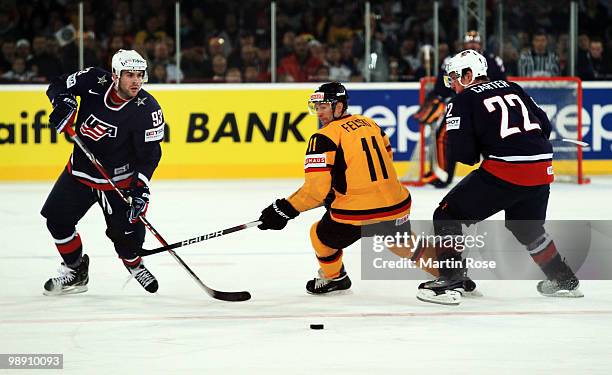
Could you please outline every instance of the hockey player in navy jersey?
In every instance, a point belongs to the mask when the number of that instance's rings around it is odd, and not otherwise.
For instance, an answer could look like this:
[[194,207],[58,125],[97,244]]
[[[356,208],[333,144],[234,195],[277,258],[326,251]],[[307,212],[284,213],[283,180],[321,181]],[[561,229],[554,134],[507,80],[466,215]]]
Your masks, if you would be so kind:
[[[447,133],[444,121],[438,122],[445,109],[445,103],[455,96],[455,92],[444,84],[444,78],[446,75],[446,66],[452,57],[447,57],[444,61],[437,76],[433,90],[429,93],[425,101],[418,111],[415,115],[415,119],[424,124],[430,125],[435,133],[434,136],[436,141],[431,143],[432,155],[430,162],[431,171],[425,174],[423,182],[429,183],[438,188],[443,188],[448,186],[453,180],[456,162],[448,158],[447,151],[443,146],[445,143],[445,138]],[[471,49],[475,50],[483,55],[487,62],[488,68],[488,77],[493,81],[507,79],[504,65],[502,59],[494,54],[483,49],[481,36],[476,30],[471,30],[465,33],[463,40],[463,50]],[[433,167],[433,164],[437,164],[437,168]]]
[[[120,50],[112,57],[112,73],[98,68],[90,68],[54,79],[49,86],[47,94],[53,106],[48,122],[59,132],[74,123],[76,133],[106,169],[115,184],[124,191],[130,202],[129,207],[98,172],[80,148],[75,146],[66,167],[57,180],[40,213],[46,218],[47,227],[63,260],[59,276],[48,280],[44,286],[44,294],[49,295],[79,293],[87,291],[89,258],[83,251],[83,246],[76,225],[95,202],[101,207],[106,223],[106,234],[114,244],[115,251],[133,277],[149,292],[154,293],[158,288],[158,282],[135,253],[144,243],[145,229],[138,217],[146,213],[150,193],[148,185],[161,157],[160,143],[164,137],[165,122],[161,108],[153,96],[141,88],[147,80],[147,62],[134,50]],[[77,117],[77,95],[81,99]]]
[[[433,215],[435,235],[444,236],[462,235],[461,223],[469,225],[485,219],[500,211],[505,211],[506,226],[526,249],[548,279],[538,283],[537,289],[542,295],[560,297],[583,297],[578,288],[579,282],[574,273],[560,256],[551,237],[545,232],[544,225],[549,195],[549,185],[553,180],[552,158],[553,153],[550,141],[551,125],[546,115],[518,84],[502,80],[490,81],[487,76],[487,60],[475,50],[465,50],[452,58],[447,65],[447,84],[458,94],[449,102],[445,116],[449,157],[454,161],[473,166],[484,158],[479,168],[469,174],[443,198]],[[420,284],[417,296],[420,300],[434,303],[453,304],[459,303],[462,293],[474,291],[476,285],[467,277],[465,268],[440,268],[440,278]],[[461,253],[452,248],[438,248],[437,259],[447,264],[462,262]]]

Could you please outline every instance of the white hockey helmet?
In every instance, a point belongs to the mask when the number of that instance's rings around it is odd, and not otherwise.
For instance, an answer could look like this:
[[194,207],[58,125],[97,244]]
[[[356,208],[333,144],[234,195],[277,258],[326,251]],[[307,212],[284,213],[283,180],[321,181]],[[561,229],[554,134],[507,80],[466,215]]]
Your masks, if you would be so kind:
[[147,66],[147,62],[139,53],[134,50],[128,50],[120,49],[113,55],[111,64],[112,66],[112,73],[117,75],[117,77],[121,77],[121,72],[125,70],[130,71],[144,71],[143,82],[148,82]]
[[[446,87],[451,87],[451,74],[455,74],[455,78],[464,86],[468,86],[473,83],[473,81],[476,77],[487,76],[488,65],[485,57],[476,51],[471,49],[467,49],[459,53],[450,59],[445,68],[446,73],[444,77],[444,82]],[[465,85],[462,84],[460,80],[465,69],[470,69],[472,73],[472,82]]]

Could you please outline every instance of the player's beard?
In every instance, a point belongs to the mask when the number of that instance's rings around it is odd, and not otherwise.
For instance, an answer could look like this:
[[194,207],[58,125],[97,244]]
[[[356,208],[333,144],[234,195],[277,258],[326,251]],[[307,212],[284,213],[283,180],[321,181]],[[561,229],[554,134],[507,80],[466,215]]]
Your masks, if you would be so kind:
[[127,85],[127,87],[122,87],[122,85],[120,81],[118,81],[116,85],[116,89],[118,94],[122,99],[127,100],[133,99],[133,98],[137,96],[139,92],[142,88],[142,85],[139,86],[137,92],[136,90],[133,94],[131,88],[130,90],[131,85]]

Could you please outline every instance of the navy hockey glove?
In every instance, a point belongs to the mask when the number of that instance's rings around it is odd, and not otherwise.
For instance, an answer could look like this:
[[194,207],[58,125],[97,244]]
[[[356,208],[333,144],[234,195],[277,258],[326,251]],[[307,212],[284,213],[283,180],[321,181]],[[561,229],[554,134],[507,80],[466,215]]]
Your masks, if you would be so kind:
[[54,108],[49,117],[49,124],[54,127],[55,127],[57,132],[60,133],[64,130],[64,128],[68,123],[71,117],[77,108],[77,101],[73,94],[64,93],[58,95],[54,98],[52,103]]
[[149,198],[150,192],[148,186],[142,184],[142,185],[130,188],[126,192],[126,196],[129,197],[130,205],[127,214],[128,219],[132,224],[137,222],[140,215],[144,216],[147,210],[149,202]]
[[257,226],[258,228],[264,230],[270,229],[275,230],[280,230],[284,228],[289,220],[298,216],[299,212],[285,199],[277,199],[274,203],[263,210],[259,219],[263,223]]

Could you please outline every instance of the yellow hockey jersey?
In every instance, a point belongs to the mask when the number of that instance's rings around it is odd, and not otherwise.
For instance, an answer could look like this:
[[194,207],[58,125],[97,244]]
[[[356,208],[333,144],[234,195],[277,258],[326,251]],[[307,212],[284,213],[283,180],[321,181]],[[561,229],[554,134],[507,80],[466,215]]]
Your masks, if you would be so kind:
[[302,212],[322,205],[329,193],[333,198],[330,211],[331,216],[335,221],[352,224],[362,224],[390,220],[405,216],[410,213],[411,199],[409,192],[399,181],[392,162],[392,152],[388,136],[372,119],[359,115],[346,115],[329,123],[312,135],[308,143],[304,164],[305,174],[305,184],[287,199],[295,209]]

